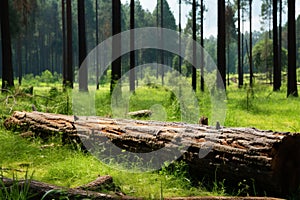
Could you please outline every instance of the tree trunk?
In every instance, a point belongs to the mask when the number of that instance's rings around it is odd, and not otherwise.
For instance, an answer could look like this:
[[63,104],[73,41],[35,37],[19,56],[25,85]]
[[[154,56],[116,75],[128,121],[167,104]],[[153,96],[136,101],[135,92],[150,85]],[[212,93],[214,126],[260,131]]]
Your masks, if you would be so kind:
[[243,75],[241,59],[241,4],[240,0],[237,1],[238,7],[238,80],[239,78],[238,84],[240,88],[243,86]]
[[62,68],[63,82],[63,86],[66,86],[67,80],[67,74],[66,76],[67,70],[66,53],[66,25],[65,20],[66,22],[65,15],[65,0],[61,0],[62,4],[62,35],[62,54],[63,52],[62,59]]
[[252,44],[253,46],[252,41],[252,0],[249,0],[249,14],[250,28],[249,33],[250,31],[249,45],[250,49],[249,50],[249,64],[250,80],[250,87],[254,86],[253,85],[253,67],[252,50]]
[[203,0],[201,0],[201,12],[200,10],[201,14],[201,25],[200,29],[201,33],[201,42],[200,40],[201,48],[201,61],[200,66],[201,64],[200,69],[200,88],[203,93],[204,91],[204,85],[205,87],[204,78],[204,4]]
[[183,1],[179,0],[179,63],[178,70],[181,76],[182,70],[182,58],[181,54],[182,50],[181,44],[182,46],[182,24],[181,26],[182,22],[182,2]]
[[99,59],[98,52],[99,54],[97,46],[99,45],[99,17],[98,12],[99,8],[98,4],[98,0],[96,0],[95,2],[96,18],[95,16],[96,30],[96,49],[97,47],[96,52],[97,57],[96,60],[96,89],[99,90],[99,84],[100,86],[99,79]]
[[278,59],[279,71],[280,71],[279,75],[280,77],[279,76],[280,82],[280,87],[282,86],[281,81],[282,77],[281,73],[282,69],[282,15],[283,9],[282,0],[279,0],[279,13],[280,11],[279,16],[279,40],[278,55]]
[[23,85],[22,84],[22,76],[23,72],[22,65],[22,40],[23,42],[22,37],[24,36],[19,35],[21,36],[18,36],[17,52],[17,54],[18,60],[17,58],[18,66],[18,78],[19,86]]
[[131,28],[130,37],[130,73],[130,90],[131,92],[135,91],[135,70],[134,72],[135,64],[135,53],[134,49],[135,47],[134,43],[135,41],[135,35],[134,37],[135,31],[134,32],[135,24],[135,0],[131,0],[130,3],[130,30]]
[[[46,199],[59,199],[63,196],[65,196],[69,199],[91,199],[89,198],[96,199],[104,199],[102,200],[111,199],[139,199],[134,197],[124,196],[112,195],[96,192],[99,187],[104,184],[112,184],[112,179],[107,176],[103,176],[105,177],[100,177],[96,180],[86,185],[75,188],[67,188],[54,185],[46,183],[33,180],[19,180],[17,183],[20,187],[24,187],[24,186],[29,184],[29,192],[35,196],[29,199],[42,199],[47,192]],[[6,187],[10,187],[16,184],[15,180],[10,179],[6,178],[2,178],[0,179]],[[54,192],[48,192],[52,190]]]
[[298,97],[297,83],[297,79],[296,60],[296,35],[295,16],[295,0],[288,0],[288,81],[287,92],[287,96],[291,96]]
[[274,66],[273,75],[273,91],[280,91],[281,79],[280,75],[281,73],[279,66],[278,59],[279,54],[278,47],[278,36],[277,17],[277,6],[278,0],[273,0],[273,62]]
[[79,0],[77,1],[78,15],[78,29],[79,49],[79,90],[82,91],[88,91],[88,67],[86,63],[83,63],[87,55],[86,39],[86,35],[85,16],[85,7],[84,0]]
[[67,36],[67,44],[66,53],[67,51],[66,58],[66,75],[65,86],[72,88],[73,88],[73,54],[72,35],[72,11],[71,0],[66,0],[66,14]]
[[[145,199],[143,198],[139,198],[135,197],[125,196],[121,193],[117,193],[117,195],[110,195],[96,192],[92,189],[99,187],[98,186],[103,184],[102,181],[109,181],[111,177],[109,176],[103,176],[105,177],[100,177],[96,180],[86,185],[75,188],[65,188],[33,180],[29,181],[21,180],[18,183],[19,187],[30,183],[30,192],[37,194],[32,198],[28,200],[41,199],[48,191],[47,199],[61,199],[62,196],[66,196],[70,199],[89,199],[91,198],[95,200],[105,199],[111,199],[122,200],[120,199],[132,200]],[[263,197],[223,197],[220,196],[216,197],[181,197],[163,198],[166,200],[283,200],[283,199]],[[11,179],[5,178],[0,179],[7,188],[11,186],[16,183]],[[52,190],[54,192],[48,192]]]
[[0,3],[0,13],[1,27],[2,55],[2,92],[8,89],[9,88],[14,86],[13,68],[12,63],[12,56],[11,43],[9,15],[9,4],[8,0],[1,0]]
[[196,0],[193,0],[192,5],[192,27],[193,41],[194,41],[192,46],[193,50],[193,62],[191,66],[192,66],[192,87],[194,91],[196,91],[197,85],[197,63],[196,65],[197,61],[196,55],[197,53],[196,43],[197,39],[196,32],[197,30],[196,25],[196,9],[197,11],[196,4]]
[[164,55],[164,43],[163,45],[164,41],[163,29],[164,27],[164,0],[160,0],[160,14],[161,14],[160,18],[161,30],[160,34],[161,40],[161,49],[160,53],[161,53],[160,57],[162,68],[161,66],[161,71],[162,85],[164,85],[164,66],[165,62],[164,57],[165,53]]
[[217,59],[218,70],[217,75],[217,87],[220,89],[226,89],[226,35],[225,16],[225,0],[218,0],[218,30]]
[[[300,135],[298,134],[263,131],[251,128],[224,128],[218,129],[207,126],[193,125],[181,123],[168,123],[148,121],[143,121],[86,117],[79,117],[35,112],[31,113],[25,112],[15,112],[12,117],[8,118],[5,122],[5,127],[10,129],[17,128],[27,131],[29,129],[37,134],[47,137],[49,133],[60,135],[61,133],[72,140],[80,137],[83,143],[97,141],[102,144],[111,142],[118,147],[121,155],[124,151],[144,153],[154,151],[162,148],[166,151],[160,159],[176,151],[180,151],[181,158],[189,164],[192,177],[197,178],[201,180],[204,176],[213,181],[216,179],[225,180],[229,186],[236,187],[238,183],[244,180],[250,181],[248,185],[256,185],[252,189],[256,190],[257,194],[263,194],[279,196],[283,196],[296,191],[300,183],[300,163],[299,159],[300,153]],[[102,151],[103,155],[108,155],[111,153],[110,148],[106,148],[108,152]]]
[[121,32],[121,4],[120,0],[116,0],[112,1],[112,32],[113,36],[112,41],[113,48],[112,49],[112,56],[114,59],[112,62],[111,82],[110,92],[112,93],[116,85],[121,77],[121,56],[120,58],[121,52],[121,39],[122,38],[115,36]]

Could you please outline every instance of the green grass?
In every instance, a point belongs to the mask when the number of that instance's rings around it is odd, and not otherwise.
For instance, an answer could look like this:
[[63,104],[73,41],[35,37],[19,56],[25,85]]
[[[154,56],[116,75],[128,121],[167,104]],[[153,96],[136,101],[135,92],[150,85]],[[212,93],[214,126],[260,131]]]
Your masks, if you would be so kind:
[[300,102],[298,98],[286,98],[286,92],[284,88],[279,92],[273,92],[271,86],[262,85],[258,85],[260,86],[255,86],[253,90],[248,89],[239,89],[235,87],[230,87],[227,93],[227,113],[226,117],[225,126],[242,127],[254,127],[259,129],[268,130],[287,132],[300,132],[299,114],[300,108]]
[[[185,168],[181,163],[176,164],[176,170],[170,171],[167,166],[160,171],[149,173],[131,173],[118,170],[114,167],[105,165],[92,156],[77,149],[69,146],[57,146],[53,148],[41,148],[45,143],[39,139],[23,139],[15,132],[6,131],[2,124],[5,118],[10,116],[14,110],[22,110],[31,111],[32,103],[41,111],[68,114],[72,114],[71,97],[64,93],[59,84],[49,85],[45,87],[34,87],[34,96],[23,94],[18,88],[6,95],[0,95],[0,123],[0,167],[3,175],[11,177],[16,173],[22,178],[26,172],[33,173],[33,179],[68,187],[75,187],[92,181],[99,175],[111,175],[123,192],[129,195],[143,197],[151,199],[158,199],[161,195],[168,196],[223,195],[227,193],[222,182],[215,182],[209,191],[201,184],[194,186],[186,172]],[[247,87],[239,89],[236,85],[231,85],[227,91],[227,113],[224,126],[237,127],[254,127],[267,130],[281,131],[300,132],[299,116],[300,110],[300,101],[296,98],[286,98],[285,87],[279,92],[273,92],[270,85],[257,85],[251,90]],[[162,87],[151,86],[139,88],[130,98],[129,111],[155,108],[159,111],[163,111],[167,121],[181,121],[180,105],[177,98],[169,90]],[[111,102],[108,84],[100,88],[96,95],[96,113],[100,116],[112,116]],[[210,93],[196,92],[199,103],[199,115],[205,115],[211,118]],[[46,144],[60,144],[59,138],[52,138]],[[161,119],[159,117],[149,119]]]

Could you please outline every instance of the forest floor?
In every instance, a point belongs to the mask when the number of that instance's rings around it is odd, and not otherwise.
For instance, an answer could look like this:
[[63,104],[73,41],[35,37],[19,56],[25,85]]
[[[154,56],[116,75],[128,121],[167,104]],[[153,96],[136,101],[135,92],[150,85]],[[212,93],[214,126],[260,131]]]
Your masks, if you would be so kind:
[[[22,179],[27,171],[33,179],[62,186],[71,187],[79,186],[94,180],[100,175],[111,175],[116,183],[126,195],[141,197],[152,199],[158,199],[162,196],[166,197],[185,196],[208,196],[241,195],[254,194],[248,189],[248,185],[241,180],[241,184],[237,185],[235,191],[228,192],[224,184],[225,180],[217,181],[211,185],[207,185],[200,183],[195,184],[188,175],[186,164],[179,162],[170,168],[168,163],[159,171],[144,173],[131,173],[114,168],[113,164],[109,166],[102,163],[91,155],[87,153],[83,153],[80,149],[73,146],[62,146],[59,138],[52,138],[46,142],[38,138],[22,139],[17,132],[6,131],[2,122],[16,110],[32,111],[32,104],[39,111],[67,114],[72,115],[72,99],[70,92],[63,92],[61,87],[57,84],[48,84],[35,87],[33,95],[29,95],[25,85],[8,93],[0,95],[0,123],[0,173],[5,176],[11,177],[15,175]],[[270,85],[260,85],[250,89],[246,87],[239,89],[235,84],[228,87],[226,105],[227,103],[225,126],[236,127],[254,127],[259,129],[288,132],[300,132],[299,114],[300,110],[300,101],[296,98],[286,98],[286,93],[284,88],[279,92],[273,92]],[[130,99],[130,111],[149,109],[154,105],[162,105],[166,113],[166,121],[180,121],[180,108],[174,99],[172,92],[161,87],[148,86],[138,89]],[[112,114],[109,86],[107,85],[99,89],[96,95],[96,114],[100,116],[111,116]],[[205,115],[210,119],[212,115],[210,101],[210,93],[196,92],[200,109],[199,115]],[[47,144],[50,148],[43,148]]]

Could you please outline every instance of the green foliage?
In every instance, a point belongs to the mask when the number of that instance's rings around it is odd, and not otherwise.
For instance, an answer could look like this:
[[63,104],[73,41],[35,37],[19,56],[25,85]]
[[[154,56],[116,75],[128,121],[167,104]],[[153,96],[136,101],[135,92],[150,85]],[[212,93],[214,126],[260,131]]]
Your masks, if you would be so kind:
[[30,185],[32,176],[30,177],[28,177],[27,171],[24,179],[27,180],[22,186],[18,184],[19,181],[16,175],[14,173],[12,179],[13,181],[12,185],[8,187],[7,188],[1,179],[0,180],[0,199],[11,200],[26,200],[30,198],[34,197],[34,195],[30,194]]
[[[266,39],[268,40],[262,40],[260,41],[254,46],[253,51],[253,58],[254,64],[256,71],[261,73],[264,72],[272,73],[273,61],[273,41],[270,39]],[[287,50],[284,48],[282,48],[282,65],[281,63],[282,70],[286,69],[287,65]]]
[[48,83],[52,83],[53,81],[53,77],[52,73],[48,70],[47,70],[43,72],[42,73],[40,79],[41,82]]
[[[177,29],[175,17],[174,18],[173,12],[172,12],[168,3],[168,1],[164,0],[163,1],[163,26],[162,26],[163,28],[167,28],[172,30],[176,30]],[[159,25],[157,26],[161,27],[160,19],[161,19],[161,4],[159,3],[155,8],[152,15],[156,17],[153,18],[156,20],[157,10],[158,8],[159,20]]]
[[189,170],[188,166],[185,162],[181,161],[176,161],[173,163],[164,163],[164,165],[160,171],[159,170],[159,174],[165,176],[166,180],[171,184],[182,184],[181,186],[184,188],[188,189],[193,186],[192,185],[189,175]]

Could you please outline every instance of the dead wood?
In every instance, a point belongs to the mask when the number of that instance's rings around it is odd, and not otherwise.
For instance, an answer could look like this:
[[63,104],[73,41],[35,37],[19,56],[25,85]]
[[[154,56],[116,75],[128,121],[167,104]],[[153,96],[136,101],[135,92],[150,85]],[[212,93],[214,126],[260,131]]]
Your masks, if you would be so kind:
[[77,117],[74,121],[74,116],[69,116],[54,114],[35,112],[15,112],[10,118],[5,121],[5,126],[9,129],[17,128],[26,131],[30,130],[40,135],[57,134],[63,134],[65,138],[85,142],[94,142],[101,144],[111,143],[120,148],[120,153],[126,151],[143,153],[152,152],[161,149],[165,149],[165,153],[159,158],[163,160],[165,155],[178,151],[184,156],[180,157],[189,164],[191,175],[195,178],[203,179],[203,177],[208,177],[213,181],[217,178],[224,180],[234,186],[245,179],[250,186],[254,185],[257,193],[275,196],[283,196],[298,190],[300,183],[300,135],[298,134],[263,131],[252,128],[228,128],[222,127],[218,130],[214,127],[196,125],[181,123],[172,123],[118,119],[103,118],[97,117]]
[[[22,188],[26,185],[29,185],[29,188],[30,194],[35,195],[31,198],[32,200],[36,199],[40,199],[44,196],[46,197],[43,199],[59,199],[62,197],[67,197],[70,199],[78,199],[78,200],[87,198],[91,198],[96,200],[109,199],[113,200],[126,199],[138,199],[138,198],[126,196],[122,196],[106,194],[98,192],[87,190],[86,189],[70,188],[62,187],[46,183],[33,180],[20,180],[16,182],[16,181],[11,179],[5,178],[1,178],[1,180],[5,186],[6,187],[10,187],[13,185],[18,184],[19,187]],[[0,188],[1,190],[1,185]]]

